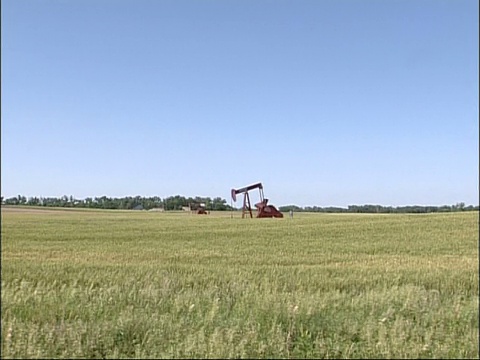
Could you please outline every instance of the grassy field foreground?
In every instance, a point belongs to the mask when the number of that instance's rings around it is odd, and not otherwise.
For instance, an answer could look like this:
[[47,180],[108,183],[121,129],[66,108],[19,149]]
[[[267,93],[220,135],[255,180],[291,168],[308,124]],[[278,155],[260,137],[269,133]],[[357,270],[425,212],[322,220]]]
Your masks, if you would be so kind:
[[1,350],[3,358],[35,357],[148,358],[260,358],[367,358],[479,358],[478,212],[418,215],[295,214],[294,219],[242,219],[229,213],[200,215],[123,211],[62,211],[40,212],[8,211],[2,208],[2,237]]

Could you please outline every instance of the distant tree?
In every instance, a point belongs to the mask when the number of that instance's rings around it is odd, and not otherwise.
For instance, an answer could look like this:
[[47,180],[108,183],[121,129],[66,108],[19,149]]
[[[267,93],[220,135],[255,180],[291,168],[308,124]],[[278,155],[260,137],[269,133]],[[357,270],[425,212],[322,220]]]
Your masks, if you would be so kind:
[[39,199],[36,197],[29,197],[27,201],[27,205],[34,206],[40,205],[39,204]]
[[[296,212],[302,211],[303,209],[295,205],[287,205],[285,206],[281,206],[278,208],[280,212],[290,212],[288,211],[292,210]],[[308,208],[312,210],[314,209],[310,208]]]

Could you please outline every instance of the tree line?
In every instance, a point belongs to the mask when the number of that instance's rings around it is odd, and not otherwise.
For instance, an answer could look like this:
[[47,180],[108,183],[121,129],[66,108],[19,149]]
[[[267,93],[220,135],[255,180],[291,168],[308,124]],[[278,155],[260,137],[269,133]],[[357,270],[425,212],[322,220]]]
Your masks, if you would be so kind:
[[[27,197],[19,195],[18,196],[5,199],[1,196],[1,205],[19,205],[53,207],[92,208],[103,209],[119,209],[130,210],[139,206],[146,210],[157,208],[163,209],[167,211],[180,210],[184,207],[191,206],[193,210],[201,204],[204,204],[206,210],[219,211],[224,211],[239,210],[228,205],[226,200],[219,197],[212,198],[208,197],[188,197],[177,195],[164,198],[163,199],[157,196],[149,197],[136,196],[132,197],[113,198],[105,196],[97,197],[88,197],[84,199],[77,199],[72,196],[52,197]],[[454,205],[432,206],[401,206],[397,207],[366,204],[368,205],[350,205],[346,208],[338,207],[327,207],[311,206],[301,207],[294,205],[280,206],[278,211],[285,212],[293,211],[298,212],[339,213],[423,213],[446,212],[469,211],[478,211],[480,207],[471,205],[466,206],[462,201]]]
[[227,204],[226,200],[219,197],[214,198],[206,197],[186,197],[178,195],[168,197],[163,199],[157,196],[149,197],[145,197],[139,196],[131,197],[113,198],[105,196],[97,197],[88,197],[84,199],[77,199],[72,196],[52,197],[27,197],[19,195],[15,197],[5,199],[1,196],[1,203],[5,205],[22,205],[33,206],[56,207],[88,208],[105,209],[123,209],[127,210],[136,208],[140,206],[146,210],[157,208],[168,210],[180,210],[184,207],[190,206],[194,209],[203,203],[207,210],[223,211],[233,209]]
[[287,212],[291,210],[298,212],[310,212],[333,213],[425,213],[446,212],[469,211],[478,211],[480,207],[471,205],[466,206],[464,202],[461,202],[454,205],[432,206],[420,206],[416,205],[410,206],[401,206],[397,207],[366,204],[368,205],[350,205],[346,208],[336,207],[321,207],[315,206],[299,207],[294,205],[282,206],[278,209],[282,212]]

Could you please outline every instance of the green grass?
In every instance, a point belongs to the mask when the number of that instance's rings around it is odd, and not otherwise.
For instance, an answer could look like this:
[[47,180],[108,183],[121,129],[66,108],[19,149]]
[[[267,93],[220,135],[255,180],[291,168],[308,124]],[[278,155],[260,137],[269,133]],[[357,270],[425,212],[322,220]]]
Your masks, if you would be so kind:
[[416,215],[295,214],[294,219],[240,219],[239,214],[219,213],[206,216],[180,213],[161,213],[126,211],[59,211],[48,213],[7,212],[2,210],[2,329],[1,350],[3,358],[73,358],[386,358],[479,358],[478,212]]

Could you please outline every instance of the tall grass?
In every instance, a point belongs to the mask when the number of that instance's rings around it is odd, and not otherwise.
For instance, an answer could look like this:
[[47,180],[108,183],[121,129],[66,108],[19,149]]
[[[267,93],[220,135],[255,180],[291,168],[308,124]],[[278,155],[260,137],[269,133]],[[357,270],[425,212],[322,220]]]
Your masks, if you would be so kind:
[[294,219],[241,219],[225,212],[210,216],[126,211],[78,211],[47,213],[2,212],[2,357],[7,358],[73,358],[330,358],[479,358],[478,291],[478,213],[407,215],[296,214]]

